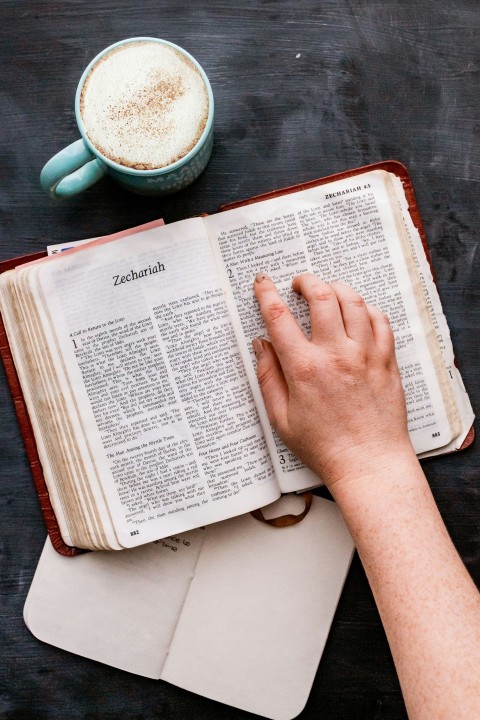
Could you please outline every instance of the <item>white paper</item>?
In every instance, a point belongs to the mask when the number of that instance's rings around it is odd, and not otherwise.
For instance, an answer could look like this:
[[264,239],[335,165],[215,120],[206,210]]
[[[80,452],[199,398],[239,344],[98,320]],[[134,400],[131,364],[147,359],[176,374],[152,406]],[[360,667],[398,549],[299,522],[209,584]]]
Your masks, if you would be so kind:
[[180,544],[171,539],[120,552],[94,552],[71,558],[59,555],[47,539],[24,609],[24,618],[27,626],[38,639],[68,651],[124,670],[158,680],[165,659],[205,535],[203,528],[178,537]]
[[337,507],[330,501],[314,498],[314,503],[307,517],[297,525],[279,529],[258,522],[250,515],[210,526],[161,677],[176,685],[233,706],[277,720],[288,720],[298,715],[306,703],[328,635],[353,552],[353,543]]

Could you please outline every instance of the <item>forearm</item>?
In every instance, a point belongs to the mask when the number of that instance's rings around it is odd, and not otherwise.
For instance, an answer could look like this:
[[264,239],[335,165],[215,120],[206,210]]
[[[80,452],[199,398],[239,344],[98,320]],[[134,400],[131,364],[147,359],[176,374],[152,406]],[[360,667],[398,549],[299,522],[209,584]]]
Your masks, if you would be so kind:
[[411,720],[472,720],[480,717],[480,598],[449,538],[408,437],[405,397],[395,356],[395,339],[387,318],[377,309],[366,305],[356,291],[337,282],[329,285],[309,274],[296,277],[291,286],[309,302],[311,325],[310,339],[306,338],[267,275],[260,273],[253,285],[271,342],[256,340],[257,374],[271,424],[288,447],[325,481],[341,509],[358,549],[384,623]]
[[333,486],[332,492],[345,518],[356,545],[372,589],[388,638],[411,720],[471,719],[480,716],[480,596],[453,546],[434,501],[422,470],[412,451],[393,456],[369,477],[363,477]]

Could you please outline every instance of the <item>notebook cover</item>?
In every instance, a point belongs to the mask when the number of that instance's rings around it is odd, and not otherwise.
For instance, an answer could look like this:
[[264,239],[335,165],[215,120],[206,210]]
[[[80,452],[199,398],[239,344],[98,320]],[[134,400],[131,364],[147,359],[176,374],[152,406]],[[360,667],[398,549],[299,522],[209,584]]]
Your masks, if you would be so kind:
[[[35,439],[10,349],[3,322],[0,314],[0,351],[18,419],[40,504],[45,524],[53,546],[58,553],[67,556],[77,555],[86,551],[65,544],[60,534],[58,523],[52,507],[38,455]],[[240,201],[225,204],[218,208],[220,212],[307,189],[375,170],[383,170],[395,174],[402,182],[413,222],[419,233],[434,279],[434,272],[423,226],[408,171],[399,161],[389,160],[338,173],[319,179],[272,191]],[[0,274],[25,263],[34,261],[47,256],[46,250],[0,262]],[[459,450],[465,449],[473,442],[475,434],[473,424]]]

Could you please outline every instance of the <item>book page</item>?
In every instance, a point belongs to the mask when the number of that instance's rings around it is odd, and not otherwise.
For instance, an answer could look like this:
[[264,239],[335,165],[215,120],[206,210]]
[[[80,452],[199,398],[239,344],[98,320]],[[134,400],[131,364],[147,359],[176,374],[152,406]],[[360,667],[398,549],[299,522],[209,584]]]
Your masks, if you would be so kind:
[[431,324],[435,332],[435,339],[439,348],[446,371],[444,379],[450,388],[444,394],[444,399],[447,405],[456,408],[461,420],[461,429],[446,446],[434,449],[426,453],[420,454],[420,457],[458,450],[461,446],[472,425],[474,418],[473,410],[459,371],[455,363],[454,353],[447,321],[441,303],[437,287],[432,277],[432,271],[423,248],[418,242],[418,233],[413,226],[407,209],[408,205],[405,196],[402,191],[402,184],[400,179],[392,175],[389,179],[395,201],[398,205],[399,215],[399,221],[403,223],[405,235],[405,241],[408,245],[411,255],[412,272],[417,275],[418,291],[424,300],[426,312],[430,315]]
[[223,270],[225,283],[229,290],[232,314],[236,313],[239,342],[262,419],[282,489],[301,489],[307,485],[299,462],[269,430],[255,375],[251,339],[266,334],[252,288],[253,278],[258,271],[266,271],[273,279],[308,336],[309,318],[307,304],[290,289],[291,280],[294,275],[310,271],[327,281],[340,280],[356,288],[366,301],[377,306],[389,316],[396,340],[396,352],[407,400],[409,431],[417,454],[447,445],[458,430],[458,418],[448,416],[409,275],[390,197],[385,186],[385,171],[373,171],[335,182],[230,210],[205,219],[219,265]]
[[[54,419],[51,413],[53,404],[48,402],[46,394],[50,375],[49,369],[42,364],[38,351],[42,344],[42,337],[39,337],[31,323],[31,318],[24,311],[21,300],[21,283],[11,281],[16,271],[10,271],[0,275],[0,303],[2,316],[16,372],[20,381],[22,395],[35,436],[35,445],[42,465],[49,467],[47,456],[47,446],[43,435],[50,433],[50,448],[56,456],[64,436],[61,418],[56,414]],[[57,519],[60,532],[65,543],[73,545],[70,535],[70,531],[62,507],[62,488],[51,482],[49,492],[49,499],[52,507],[58,509]],[[91,537],[91,548],[104,549],[106,545],[96,542],[96,538]],[[63,465],[72,462],[71,455],[62,457]],[[45,407],[49,412],[41,410]]]
[[205,528],[118,553],[104,551],[84,554],[74,558],[63,557],[57,553],[47,538],[25,605],[24,617],[27,627],[40,640],[60,648],[129,672],[155,679],[159,678],[198,559],[206,534]]
[[53,258],[30,269],[34,285],[32,292],[61,392],[71,423],[71,433],[80,449],[85,483],[104,495],[120,546],[129,547],[251,510],[272,501],[279,493],[252,395],[240,356],[201,218],[152,229],[140,234]]

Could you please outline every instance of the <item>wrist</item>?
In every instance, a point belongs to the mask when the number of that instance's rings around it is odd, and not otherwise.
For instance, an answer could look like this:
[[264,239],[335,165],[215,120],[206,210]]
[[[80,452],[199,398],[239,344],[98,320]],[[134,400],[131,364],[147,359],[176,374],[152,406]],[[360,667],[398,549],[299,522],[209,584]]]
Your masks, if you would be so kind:
[[366,500],[371,497],[376,503],[381,496],[385,502],[391,495],[394,499],[398,492],[403,494],[407,488],[426,482],[423,472],[410,440],[407,438],[406,442],[399,443],[395,446],[388,449],[377,448],[366,453],[356,453],[348,462],[338,463],[327,474],[326,484],[333,497],[342,510],[358,504],[359,499]]

